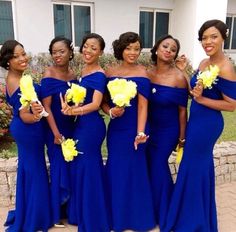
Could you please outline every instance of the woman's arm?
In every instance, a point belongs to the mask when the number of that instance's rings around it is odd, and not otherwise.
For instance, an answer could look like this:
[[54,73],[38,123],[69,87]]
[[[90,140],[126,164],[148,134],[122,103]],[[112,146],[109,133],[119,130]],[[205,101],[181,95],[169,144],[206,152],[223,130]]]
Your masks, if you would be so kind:
[[121,117],[123,114],[125,110],[124,107],[120,107],[116,106],[111,108],[108,103],[108,98],[107,94],[104,94],[102,102],[101,107],[104,113],[105,113],[110,116],[111,119],[113,119],[117,117]]
[[140,94],[138,94],[138,111],[137,115],[138,119],[137,124],[137,136],[135,137],[134,146],[137,151],[138,144],[141,143],[145,143],[149,136],[145,135],[145,130],[147,118],[148,102],[148,100]]
[[100,91],[96,90],[95,89],[93,96],[92,102],[88,104],[81,106],[74,106],[70,107],[64,100],[62,96],[61,95],[61,99],[62,113],[66,115],[71,115],[75,116],[82,115],[90,113],[94,111],[97,111],[100,107],[102,101],[103,95]]
[[179,106],[179,121],[180,129],[179,138],[179,142],[182,142],[180,141],[184,142],[185,138],[185,133],[187,121],[187,108],[185,107]]
[[24,123],[28,123],[30,124],[40,121],[41,117],[40,113],[42,112],[43,108],[43,106],[35,102],[34,104],[33,102],[31,106],[32,112],[31,114],[30,109],[29,107],[25,107],[20,110],[19,113],[20,117]]
[[202,96],[203,88],[202,84],[201,83],[197,83],[193,90],[191,91],[190,92],[194,98],[196,102],[212,109],[222,111],[229,111],[233,112],[236,108],[236,100],[226,96],[227,95],[222,94],[223,98],[222,100],[218,100],[209,98]]
[[60,144],[62,139],[62,136],[56,124],[53,114],[51,110],[51,107],[52,97],[50,96],[43,99],[43,104],[45,109],[48,113],[49,114],[47,118],[47,121],[53,133],[54,137],[54,143],[56,144]]

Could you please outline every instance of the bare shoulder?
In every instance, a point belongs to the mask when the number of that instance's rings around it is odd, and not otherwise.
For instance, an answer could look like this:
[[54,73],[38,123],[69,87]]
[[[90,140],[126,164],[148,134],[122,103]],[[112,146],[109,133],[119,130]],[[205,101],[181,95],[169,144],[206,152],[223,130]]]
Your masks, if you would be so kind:
[[146,67],[143,65],[138,65],[137,64],[136,69],[137,74],[136,75],[141,77],[145,77],[149,79],[148,71]]
[[236,81],[236,74],[234,64],[227,58],[224,63],[220,66],[220,71],[219,76],[223,77],[224,79],[233,80],[231,81]]
[[43,74],[43,78],[46,77],[50,77],[54,76],[55,72],[55,70],[53,66],[50,66],[46,68]]
[[147,75],[148,77],[151,81],[155,78],[156,74],[156,68],[153,66],[152,66],[148,68],[147,71]]
[[173,76],[174,74],[176,82],[176,86],[180,88],[187,88],[188,86],[187,80],[182,71],[177,68],[176,67],[173,71]]
[[105,74],[108,78],[113,76],[116,75],[118,69],[118,65],[116,64],[114,65],[112,65],[106,68],[105,73]]
[[203,59],[200,63],[198,69],[202,71],[205,69],[206,69],[206,68],[209,64],[209,59],[207,58],[205,59]]

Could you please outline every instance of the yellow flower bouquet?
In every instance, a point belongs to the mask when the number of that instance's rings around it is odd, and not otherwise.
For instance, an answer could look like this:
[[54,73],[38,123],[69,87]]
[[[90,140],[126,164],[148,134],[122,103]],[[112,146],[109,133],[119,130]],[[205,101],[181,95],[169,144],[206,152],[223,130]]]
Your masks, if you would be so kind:
[[136,96],[137,92],[137,86],[135,82],[124,79],[121,79],[117,78],[108,82],[107,86],[110,93],[111,97],[112,100],[115,105],[121,107],[130,106],[130,100]]
[[183,151],[184,147],[179,145],[179,143],[176,148],[176,163],[179,164],[180,164],[181,161],[183,156]]
[[205,71],[199,72],[198,76],[197,77],[198,82],[201,82],[203,86],[204,89],[209,88],[207,89],[211,89],[213,84],[216,84],[217,80],[218,80],[217,77],[219,73],[219,71],[220,71],[218,66],[216,65],[209,65],[211,66],[207,67]]
[[[38,98],[37,94],[34,87],[32,77],[29,75],[26,74],[22,76],[20,80],[20,92],[21,90],[20,97],[21,95],[20,100],[21,105],[20,109],[24,108],[25,107],[30,107],[30,105],[32,102],[36,102],[42,105]],[[43,108],[43,110],[40,115],[46,117],[48,116],[48,114]]]
[[80,152],[77,151],[76,148],[77,141],[73,141],[75,140],[68,138],[70,139],[64,139],[64,137],[61,143],[62,152],[64,157],[65,161],[70,162],[68,161],[73,161],[74,157],[76,157]]
[[83,87],[78,85],[79,84],[69,83],[67,84],[71,87],[66,91],[65,99],[67,103],[69,102],[73,102],[77,107],[78,105],[83,103],[86,95],[86,88]]

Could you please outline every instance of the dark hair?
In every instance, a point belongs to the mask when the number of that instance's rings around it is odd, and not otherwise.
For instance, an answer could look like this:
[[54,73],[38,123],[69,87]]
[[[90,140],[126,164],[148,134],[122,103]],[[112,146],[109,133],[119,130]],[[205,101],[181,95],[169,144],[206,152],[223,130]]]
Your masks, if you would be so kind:
[[167,40],[165,39],[170,39],[174,40],[177,46],[177,49],[176,54],[174,58],[175,60],[178,56],[178,55],[180,48],[180,44],[178,40],[179,39],[177,39],[172,36],[168,34],[166,35],[164,35],[157,40],[156,43],[150,51],[151,51],[151,58],[152,60],[156,65],[157,61],[157,56],[156,52],[160,45],[162,41]]
[[119,60],[123,60],[123,52],[130,43],[134,43],[138,41],[140,43],[140,47],[142,50],[142,43],[141,38],[137,33],[133,32],[127,32],[120,35],[118,40],[113,41],[112,46],[113,46],[114,54],[115,58]]
[[209,20],[204,23],[203,24],[200,28],[198,32],[198,40],[201,41],[202,41],[202,38],[204,31],[211,27],[216,27],[214,28],[218,29],[221,34],[222,38],[225,40],[228,36],[228,28],[226,24],[220,20],[214,19],[213,20]]
[[90,33],[90,34],[85,35],[83,38],[80,48],[80,53],[82,53],[82,50],[84,45],[88,39],[93,39],[91,38],[96,39],[97,39],[99,43],[101,51],[103,51],[105,47],[105,42],[103,38],[103,37],[98,34],[94,33]]
[[54,38],[51,42],[49,46],[49,51],[52,56],[52,49],[53,45],[57,42],[63,42],[69,50],[69,51],[73,52],[72,53],[69,59],[70,60],[72,60],[74,57],[74,50],[73,45],[71,40],[67,38],[59,36],[58,36]]
[[0,66],[6,69],[7,71],[9,68],[9,60],[13,58],[14,55],[14,51],[16,46],[19,45],[23,48],[25,47],[22,44],[15,40],[8,40],[6,41],[5,41],[1,48],[0,53]]

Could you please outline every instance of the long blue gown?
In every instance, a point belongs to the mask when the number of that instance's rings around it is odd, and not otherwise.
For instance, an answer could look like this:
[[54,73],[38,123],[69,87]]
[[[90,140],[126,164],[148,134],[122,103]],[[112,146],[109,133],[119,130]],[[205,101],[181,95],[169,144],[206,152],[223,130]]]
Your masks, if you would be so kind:
[[[74,139],[78,141],[77,146],[77,150],[82,153],[75,157],[71,164],[71,189],[72,187],[71,197],[69,201],[69,209],[68,222],[71,224],[78,224],[78,232],[108,232],[109,231],[108,219],[104,181],[104,169],[101,152],[101,147],[105,137],[106,129],[104,120],[98,111],[93,111],[93,112],[77,117],[74,135]],[[87,91],[84,105],[91,103],[95,89],[103,94],[105,88],[106,80],[104,73],[98,71],[80,78],[80,79],[78,84],[86,88]]]
[[[137,133],[138,99],[137,94],[136,97],[130,101],[131,106],[125,108],[124,114],[120,117],[111,120],[108,127],[107,138],[108,158],[106,166],[109,195],[111,208],[112,224],[112,230],[117,232],[129,229],[137,231],[146,231],[152,229],[156,226],[153,209],[152,198],[148,174],[145,150],[146,144],[139,144],[137,150],[134,149],[134,141]],[[137,92],[148,99],[150,88],[150,80],[144,77],[129,77],[125,79],[134,81],[137,85]],[[116,77],[112,77],[108,80],[112,80]]]
[[164,226],[170,200],[174,185],[171,175],[168,163],[168,158],[175,149],[178,142],[180,126],[179,125],[179,106],[186,107],[188,99],[188,90],[185,88],[178,88],[151,83],[151,92],[149,100],[149,111],[148,115],[149,133],[149,138],[147,148],[147,156],[150,180],[153,198],[154,208],[156,223],[159,224],[161,230]]
[[[213,157],[213,149],[216,142],[223,130],[224,124],[222,115],[220,111],[209,108],[198,103],[193,99],[191,104],[189,121],[187,127],[185,144],[183,158],[180,165],[177,180],[172,197],[167,218],[167,225],[163,231],[168,232],[172,231],[177,232],[217,232],[217,218],[215,198],[215,181]],[[214,99],[222,99],[222,93],[232,98],[236,99],[236,82],[231,81],[218,77],[217,83],[210,89],[204,89],[203,96]],[[195,86],[197,74],[195,74],[191,80],[191,87]]]
[[[65,217],[65,210],[63,207],[68,201],[70,194],[69,171],[69,163],[64,160],[62,153],[61,146],[54,143],[54,136],[48,124],[46,126],[46,137],[47,151],[49,159],[50,165],[50,187],[52,211],[52,218],[54,224],[59,222],[61,218]],[[60,94],[64,95],[69,86],[67,82],[62,80],[57,79],[52,77],[46,77],[41,80],[42,92],[42,99],[50,96],[52,97],[51,106],[51,110],[53,114],[56,124],[61,134],[66,138],[72,138],[73,134],[74,122],[74,118],[72,117],[63,115],[61,111]]]
[[[13,118],[10,127],[10,132],[15,140],[17,145],[18,153],[17,184],[16,182],[16,201],[15,210],[9,212],[5,226],[9,227],[5,230],[8,232],[23,232],[48,231],[48,228],[52,226],[51,217],[50,199],[48,177],[45,159],[44,150],[45,141],[44,140],[44,133],[42,121],[30,124],[27,124],[22,121],[19,115],[19,109],[21,106],[19,99],[20,89],[18,88],[10,97],[7,93],[7,101],[13,108]],[[35,90],[40,98],[40,87],[35,85]]]

